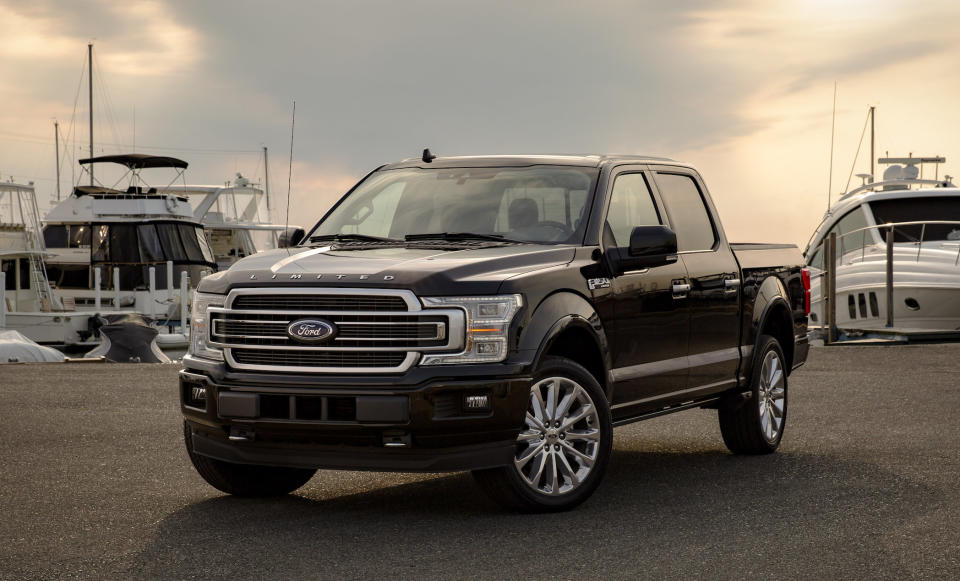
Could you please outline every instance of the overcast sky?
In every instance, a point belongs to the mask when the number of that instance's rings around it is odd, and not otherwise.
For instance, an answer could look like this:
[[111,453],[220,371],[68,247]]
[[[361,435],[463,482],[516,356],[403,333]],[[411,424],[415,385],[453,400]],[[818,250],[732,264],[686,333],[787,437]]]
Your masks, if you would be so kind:
[[[0,0],[0,176],[35,181],[42,199],[54,192],[53,119],[69,139],[61,186],[67,192],[78,171],[70,161],[87,155],[86,86],[80,84],[89,40],[95,42],[95,154],[141,151],[175,156],[190,161],[189,183],[222,183],[238,172],[263,180],[262,145],[270,148],[270,183],[277,207],[286,191],[292,100],[297,106],[290,222],[308,225],[358,178],[379,164],[417,155],[425,145],[440,155],[503,153],[646,153],[693,162],[703,171],[731,240],[805,243],[827,206],[833,85],[839,86],[832,191],[837,194],[845,187],[869,105],[877,105],[878,153],[947,156],[947,174],[960,167],[960,77],[960,37],[956,33],[960,3],[826,0],[698,2],[435,1],[262,2]],[[856,173],[868,170],[868,156],[862,151]]]

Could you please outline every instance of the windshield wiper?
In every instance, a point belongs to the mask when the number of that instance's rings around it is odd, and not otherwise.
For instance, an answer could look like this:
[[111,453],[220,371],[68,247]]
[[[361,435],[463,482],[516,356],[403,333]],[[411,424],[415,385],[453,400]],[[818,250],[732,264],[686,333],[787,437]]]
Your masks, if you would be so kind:
[[339,234],[312,236],[309,238],[311,243],[335,241],[352,241],[377,242],[398,243],[402,241],[396,239],[380,237],[370,235],[346,233],[347,234]]
[[481,240],[501,242],[510,242],[517,243],[517,241],[505,238],[503,235],[491,234],[484,234],[465,232],[452,233],[446,232],[440,233],[414,234],[409,234],[404,237],[404,241],[439,240],[453,241],[476,240]]

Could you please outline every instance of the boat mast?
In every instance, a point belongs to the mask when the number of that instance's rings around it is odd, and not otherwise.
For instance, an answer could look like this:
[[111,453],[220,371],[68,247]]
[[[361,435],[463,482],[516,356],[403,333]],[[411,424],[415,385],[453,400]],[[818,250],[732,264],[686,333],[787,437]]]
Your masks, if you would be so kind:
[[59,203],[61,197],[60,184],[60,170],[59,147],[59,134],[58,123],[55,119],[54,125],[55,131],[55,147],[56,169],[56,186],[57,200]]
[[835,81],[833,96],[833,107],[831,127],[830,161],[829,162],[828,193],[827,211],[829,212],[831,201],[832,180],[833,162],[834,153],[835,131],[836,104],[837,90],[837,82]]
[[871,145],[870,150],[870,167],[871,181],[877,181],[875,173],[875,164],[876,160],[875,151],[875,106],[870,106]]
[[265,197],[267,213],[267,218],[268,222],[272,221],[270,202],[270,197],[268,163],[268,151],[266,146],[263,147],[264,165],[264,175]]
[[[89,136],[90,158],[94,157],[93,147],[94,139],[93,114],[93,80],[92,57],[92,43],[88,43],[88,74],[89,118]],[[90,175],[90,186],[94,186],[94,167],[91,163],[88,168]]]

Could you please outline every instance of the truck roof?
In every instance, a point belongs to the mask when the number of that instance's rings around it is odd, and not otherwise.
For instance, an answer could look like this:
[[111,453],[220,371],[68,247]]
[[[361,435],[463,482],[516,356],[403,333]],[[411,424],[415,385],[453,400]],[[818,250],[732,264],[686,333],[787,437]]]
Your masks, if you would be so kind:
[[415,167],[423,168],[438,167],[519,167],[535,165],[561,165],[587,167],[598,167],[609,164],[636,163],[665,163],[683,165],[669,158],[641,155],[501,155],[437,157],[427,163],[421,158],[411,158],[385,165],[382,169],[391,169]]

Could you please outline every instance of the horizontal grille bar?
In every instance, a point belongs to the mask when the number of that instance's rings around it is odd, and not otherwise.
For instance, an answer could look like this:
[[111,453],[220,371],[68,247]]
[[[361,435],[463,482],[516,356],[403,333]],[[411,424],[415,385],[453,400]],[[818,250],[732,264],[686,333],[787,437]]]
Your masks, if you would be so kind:
[[361,368],[369,367],[376,368],[397,368],[406,360],[407,352],[367,352],[357,351],[343,352],[295,351],[279,349],[249,349],[235,348],[230,351],[233,358],[237,363],[248,365],[286,366],[295,367]]
[[[336,338],[316,346],[339,347],[438,347],[446,344],[446,317],[433,315],[382,315],[360,316],[355,315],[341,316],[336,315],[323,318],[337,326]],[[275,315],[257,315],[245,314],[237,316],[228,313],[212,313],[211,341],[218,344],[249,345],[297,346],[303,345],[289,338],[286,328],[299,317],[279,317]]]
[[331,295],[317,294],[291,294],[251,295],[238,295],[233,301],[232,308],[237,309],[295,311],[407,311],[408,307],[403,298],[398,296]]

